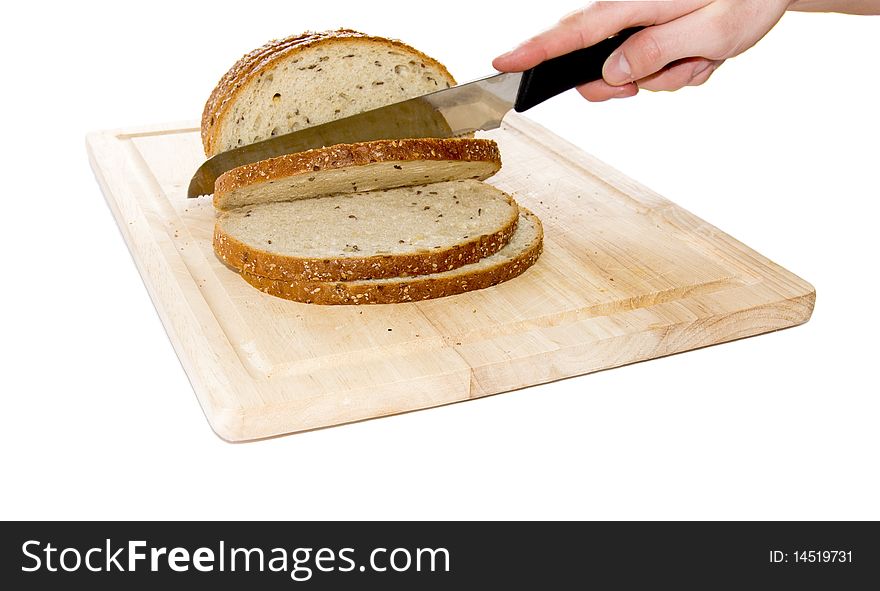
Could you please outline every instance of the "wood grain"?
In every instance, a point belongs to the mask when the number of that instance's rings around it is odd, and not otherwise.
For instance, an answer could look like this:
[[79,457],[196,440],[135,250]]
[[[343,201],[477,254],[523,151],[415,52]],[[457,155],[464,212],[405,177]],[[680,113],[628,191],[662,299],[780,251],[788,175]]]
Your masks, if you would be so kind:
[[489,182],[508,192],[541,217],[545,227],[545,251],[538,263],[519,278],[486,290],[423,302],[389,305],[324,307],[279,300],[253,289],[213,256],[210,238],[216,213],[209,198],[186,199],[186,185],[202,157],[197,127],[181,125],[90,133],[86,144],[95,174],[213,430],[224,439],[236,441],[256,439],[461,401],[797,325],[810,319],[816,295],[811,285],[717,229],[519,115],[509,115],[501,129],[483,135],[500,143],[504,167]]

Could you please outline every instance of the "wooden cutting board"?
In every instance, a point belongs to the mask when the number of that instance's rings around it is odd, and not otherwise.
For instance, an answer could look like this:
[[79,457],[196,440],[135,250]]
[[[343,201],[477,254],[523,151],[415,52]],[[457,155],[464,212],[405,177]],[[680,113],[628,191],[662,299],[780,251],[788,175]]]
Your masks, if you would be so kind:
[[519,278],[486,290],[429,301],[391,305],[325,307],[284,301],[253,289],[214,257],[210,243],[215,215],[210,198],[186,199],[188,180],[203,158],[197,127],[171,126],[92,133],[86,142],[94,172],[213,430],[224,439],[236,441],[268,437],[466,400],[797,325],[810,319],[816,295],[811,285],[712,226],[600,162],[522,116],[510,115],[501,129],[485,134],[500,144],[504,165],[500,173],[488,180],[540,215],[545,227],[545,251],[536,265]]

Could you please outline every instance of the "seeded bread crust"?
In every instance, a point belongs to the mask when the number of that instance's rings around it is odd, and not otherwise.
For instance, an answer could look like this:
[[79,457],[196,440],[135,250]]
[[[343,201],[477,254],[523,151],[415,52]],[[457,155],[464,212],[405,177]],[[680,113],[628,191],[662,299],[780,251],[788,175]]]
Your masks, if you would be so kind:
[[349,29],[339,29],[322,32],[308,32],[278,40],[274,40],[244,55],[221,79],[213,90],[204,107],[201,122],[201,136],[205,154],[209,157],[216,153],[215,140],[221,126],[225,125],[228,107],[241,89],[255,76],[268,69],[277,61],[290,55],[321,44],[344,42],[351,40],[360,40],[380,43],[391,49],[399,49],[408,52],[436,68],[446,79],[450,85],[456,85],[455,80],[442,63],[398,40],[372,36]]
[[381,161],[447,160],[490,161],[501,167],[500,151],[495,141],[484,139],[452,138],[412,138],[414,139],[381,140],[335,145],[281,156],[238,167],[222,174],[215,183],[215,193],[222,194],[234,189],[279,178],[333,168],[359,166]]
[[213,237],[214,252],[223,263],[237,271],[284,281],[344,281],[412,276],[445,271],[478,261],[482,258],[492,255],[505,246],[516,229],[518,220],[518,206],[511,196],[502,194],[511,206],[511,218],[496,232],[473,237],[443,249],[418,251],[410,254],[380,255],[338,258],[312,258],[283,255],[262,250],[244,243],[224,231],[220,219],[215,225]]
[[[382,140],[337,145],[285,155],[238,167],[224,173],[216,180],[213,201],[215,207],[222,210],[228,208],[226,196],[232,191],[289,177],[303,175],[312,176],[319,171],[356,167],[379,162],[444,161],[481,161],[493,164],[491,171],[476,178],[483,181],[501,168],[501,156],[497,145],[493,140],[479,139],[453,138],[445,139],[422,138],[420,139]],[[388,177],[388,185],[380,188],[391,188],[396,186],[393,177]]]
[[297,302],[324,305],[369,304],[389,304],[418,301],[448,296],[493,286],[516,277],[524,272],[536,262],[543,249],[543,230],[540,220],[531,212],[521,207],[520,214],[531,219],[538,228],[537,236],[521,251],[501,264],[472,272],[421,275],[387,282],[365,281],[323,282],[319,281],[285,281],[268,278],[244,271],[240,273],[243,279],[256,288],[270,295]]

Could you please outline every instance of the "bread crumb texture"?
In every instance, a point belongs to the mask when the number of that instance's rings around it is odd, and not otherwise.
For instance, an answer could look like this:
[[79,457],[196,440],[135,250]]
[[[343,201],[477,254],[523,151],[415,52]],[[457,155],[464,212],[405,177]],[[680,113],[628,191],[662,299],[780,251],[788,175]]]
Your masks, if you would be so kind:
[[521,275],[538,260],[543,248],[543,230],[540,220],[531,212],[522,208],[517,229],[506,246],[496,253],[476,262],[448,271],[410,277],[336,282],[276,280],[246,272],[241,273],[242,277],[253,286],[270,295],[298,302],[327,305],[362,304],[386,304],[410,302],[449,296],[493,286]]
[[406,276],[445,271],[475,262],[498,251],[507,243],[517,226],[518,206],[510,196],[496,188],[476,180],[458,180],[426,185],[258,205],[239,208],[221,215],[215,226],[213,249],[223,262],[234,269],[265,277],[286,280],[342,281]]
[[501,160],[497,145],[493,140],[452,138],[448,139],[421,138],[417,139],[383,140],[336,145],[277,157],[238,167],[226,172],[216,180],[213,200],[216,208],[226,210],[253,204],[292,200],[338,194],[360,192],[461,179],[483,180],[500,170]]
[[456,81],[441,63],[400,41],[371,36],[352,30],[341,29],[324,32],[310,32],[273,41],[243,56],[220,80],[207,101],[203,110],[201,132],[205,154],[209,156],[284,133],[342,118],[454,85]]

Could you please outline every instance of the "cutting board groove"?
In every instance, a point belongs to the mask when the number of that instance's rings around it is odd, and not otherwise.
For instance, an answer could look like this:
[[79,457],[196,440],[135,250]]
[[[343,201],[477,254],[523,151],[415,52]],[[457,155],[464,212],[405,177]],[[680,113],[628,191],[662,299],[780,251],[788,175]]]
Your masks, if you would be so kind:
[[203,158],[197,128],[186,124],[97,132],[86,137],[93,170],[210,424],[221,437],[231,441],[250,440],[419,409],[479,397],[797,325],[810,319],[816,295],[811,285],[736,240],[523,117],[510,114],[502,128],[484,135],[500,143],[504,166],[490,181],[536,212],[545,224],[545,251],[538,263],[519,278],[489,289],[436,300],[396,305],[322,307],[279,300],[253,289],[215,258],[210,247],[215,214],[209,198],[190,200],[184,195],[190,176]]

